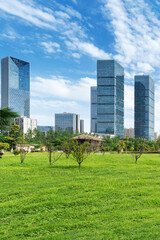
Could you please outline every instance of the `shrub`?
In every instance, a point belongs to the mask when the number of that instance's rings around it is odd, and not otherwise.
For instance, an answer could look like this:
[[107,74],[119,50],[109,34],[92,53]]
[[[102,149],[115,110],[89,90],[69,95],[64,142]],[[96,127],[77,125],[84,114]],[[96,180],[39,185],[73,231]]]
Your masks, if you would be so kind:
[[16,156],[20,154],[20,151],[15,149],[13,152],[14,155]]

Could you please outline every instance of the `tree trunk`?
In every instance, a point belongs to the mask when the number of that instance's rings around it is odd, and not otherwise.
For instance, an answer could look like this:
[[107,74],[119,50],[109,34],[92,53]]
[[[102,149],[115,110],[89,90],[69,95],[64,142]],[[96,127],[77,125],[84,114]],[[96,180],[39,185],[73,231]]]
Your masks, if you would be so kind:
[[52,151],[50,147],[49,159],[50,163],[51,166],[52,164],[52,157],[51,159]]

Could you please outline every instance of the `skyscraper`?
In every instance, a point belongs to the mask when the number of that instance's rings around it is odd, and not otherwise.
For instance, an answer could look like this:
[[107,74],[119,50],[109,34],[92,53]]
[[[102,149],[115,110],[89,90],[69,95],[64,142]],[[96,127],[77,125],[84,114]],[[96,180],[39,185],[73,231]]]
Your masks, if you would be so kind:
[[68,129],[68,131],[71,131],[76,132],[76,131],[80,132],[80,116],[76,114],[72,113],[59,113],[55,114],[55,131],[61,130],[64,131]]
[[135,110],[134,114],[135,136],[136,138],[140,137],[145,139],[154,140],[154,83],[153,79],[149,76],[145,75],[141,75],[139,76],[135,76]]
[[30,65],[29,63],[9,56],[10,57],[6,57],[1,60],[1,107],[3,108],[8,107],[22,116],[30,117]]
[[122,138],[124,137],[124,70],[122,66],[120,64],[113,60],[98,60],[97,63],[97,133],[104,134],[119,136]]
[[91,87],[91,93],[90,91],[91,95],[90,98],[91,100],[90,99],[91,105],[91,132],[96,133],[97,131],[97,87]]

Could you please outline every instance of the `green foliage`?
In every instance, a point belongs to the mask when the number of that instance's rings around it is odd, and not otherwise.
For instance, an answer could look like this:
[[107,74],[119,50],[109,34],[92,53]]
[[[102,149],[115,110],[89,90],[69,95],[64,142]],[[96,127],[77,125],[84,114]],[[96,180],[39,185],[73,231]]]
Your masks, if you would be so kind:
[[16,112],[14,112],[9,108],[2,108],[4,109],[0,109],[0,131],[2,135],[9,127],[12,123],[13,119],[19,116]]
[[20,154],[20,151],[15,149],[14,151],[13,149],[13,154],[16,156]]
[[67,159],[68,159],[72,151],[72,144],[73,146],[72,141],[65,141],[63,144],[63,151],[65,154]]
[[89,148],[90,150],[90,143],[87,141],[83,142],[85,143],[79,144],[78,141],[74,141],[76,140],[72,141],[72,151],[71,153],[73,157],[77,162],[79,164],[79,168],[81,167],[81,163],[87,158],[89,153],[90,153]]
[[9,144],[7,143],[0,143],[0,150],[4,149],[7,150],[9,149]]

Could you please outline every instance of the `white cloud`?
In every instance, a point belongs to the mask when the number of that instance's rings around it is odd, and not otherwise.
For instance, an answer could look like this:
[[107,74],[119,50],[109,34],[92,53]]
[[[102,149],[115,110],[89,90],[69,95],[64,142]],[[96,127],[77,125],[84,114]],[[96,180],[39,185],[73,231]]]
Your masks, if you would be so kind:
[[58,43],[49,41],[50,42],[41,42],[41,45],[46,49],[44,50],[48,53],[61,52],[60,45]]
[[[32,118],[37,118],[39,123],[37,124],[48,125],[52,125],[52,122],[54,122],[54,114],[58,112],[71,112],[80,114],[81,118],[85,120],[85,131],[90,131],[90,123],[89,119],[90,115],[89,109],[90,109],[90,86],[96,86],[96,79],[86,77],[82,78],[78,81],[72,82],[68,80],[64,79],[64,77],[60,76],[53,76],[49,79],[37,77],[31,83],[31,114]],[[42,106],[40,107],[40,111],[43,112],[43,116],[39,114],[39,108],[38,106]]]
[[77,0],[70,0],[75,4],[77,4]]
[[81,57],[82,56],[78,53],[73,53],[72,56],[77,59],[80,59]]
[[16,38],[23,39],[24,41],[25,37],[18,34],[14,29],[10,28],[9,27],[6,31],[1,34],[0,33],[0,37],[8,38],[9,39],[13,40],[18,39]]
[[65,43],[69,49],[74,50],[80,51],[79,52],[92,57],[94,58],[101,59],[110,59],[112,58],[112,54],[109,54],[104,51],[105,50],[100,49],[92,44],[93,43],[85,42],[81,41],[76,38],[72,38],[71,41],[65,41]]
[[53,77],[49,79],[38,77],[35,78],[35,81],[31,82],[31,92],[33,97],[38,97],[42,96],[41,98],[61,99],[86,102],[89,102],[90,92],[90,86],[95,86],[96,84],[96,79],[90,78],[81,78],[79,81],[75,82],[77,81],[72,82],[61,77],[51,76]]
[[112,32],[115,38],[115,49],[117,53],[115,57],[119,62],[127,68],[127,72],[129,69],[135,73],[143,72],[144,73],[150,73],[154,72],[155,68],[160,67],[160,22],[158,18],[155,13],[151,11],[150,7],[147,3],[142,0],[129,1],[115,0],[102,0],[103,4],[102,9],[103,14],[106,18],[110,20],[112,28]]
[[[25,24],[31,24],[41,28],[57,32],[59,33],[59,38],[64,41],[65,41],[66,45],[71,51],[76,50],[79,54],[83,54],[95,58],[109,58],[110,54],[107,53],[103,50],[95,46],[91,41],[85,31],[85,28],[80,25],[82,24],[78,21],[82,21],[82,17],[80,13],[71,7],[67,6],[54,2],[60,10],[54,11],[36,4],[33,0],[22,0],[24,1],[16,0],[8,0],[0,1],[4,3],[0,5],[0,10],[12,16],[18,17],[19,19],[23,20]],[[52,42],[44,41],[42,43],[45,47],[48,54],[61,49],[55,49],[55,45],[54,47]]]

